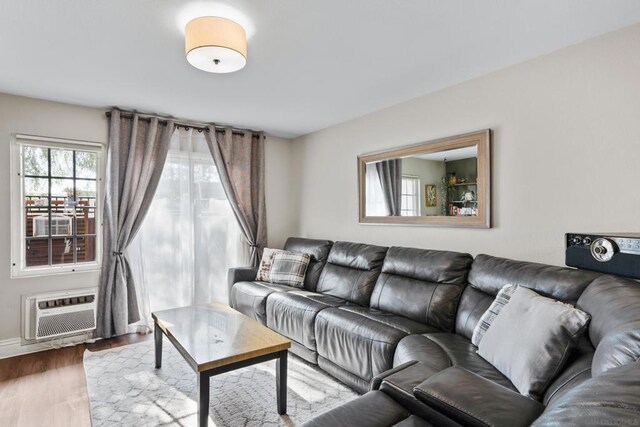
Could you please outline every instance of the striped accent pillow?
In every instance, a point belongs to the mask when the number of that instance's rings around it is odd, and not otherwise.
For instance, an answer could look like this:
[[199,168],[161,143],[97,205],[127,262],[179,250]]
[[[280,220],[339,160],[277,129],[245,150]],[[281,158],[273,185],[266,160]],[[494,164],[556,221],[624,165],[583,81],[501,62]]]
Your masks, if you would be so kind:
[[503,308],[507,305],[518,286],[517,285],[507,284],[502,287],[498,293],[494,301],[481,317],[474,329],[471,341],[476,346],[478,347],[484,335]]
[[270,278],[270,283],[281,284],[301,288],[303,287],[305,275],[311,257],[307,254],[280,251],[275,254],[271,267]]
[[255,280],[259,281],[270,282],[270,273],[274,257],[275,257],[276,253],[283,251],[278,249],[264,248],[260,264],[257,273]]

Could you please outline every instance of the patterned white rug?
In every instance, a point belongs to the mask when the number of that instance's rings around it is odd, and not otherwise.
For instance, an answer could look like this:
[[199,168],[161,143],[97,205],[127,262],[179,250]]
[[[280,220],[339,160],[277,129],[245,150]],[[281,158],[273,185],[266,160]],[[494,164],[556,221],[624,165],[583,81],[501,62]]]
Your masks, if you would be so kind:
[[[154,348],[152,340],[97,352],[84,351],[84,364],[87,380],[93,426],[195,426],[197,411],[196,375],[170,343],[165,339],[163,346],[163,367],[157,371],[154,367]],[[313,366],[290,353],[288,367],[288,388],[287,415],[278,415],[276,408],[275,383],[275,361],[266,362],[220,375],[211,378],[210,403],[210,426],[289,426],[298,425],[318,414],[356,397],[356,393]]]

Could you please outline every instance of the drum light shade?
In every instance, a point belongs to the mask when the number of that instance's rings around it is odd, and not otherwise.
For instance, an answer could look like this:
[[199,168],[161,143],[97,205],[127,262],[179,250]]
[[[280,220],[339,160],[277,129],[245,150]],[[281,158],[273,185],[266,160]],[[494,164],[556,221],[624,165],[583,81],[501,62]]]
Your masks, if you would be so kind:
[[204,71],[216,73],[228,73],[240,70],[246,65],[247,59],[246,33],[242,26],[231,20],[222,17],[206,16],[193,19],[186,25],[185,34],[185,50],[187,61],[193,66]]

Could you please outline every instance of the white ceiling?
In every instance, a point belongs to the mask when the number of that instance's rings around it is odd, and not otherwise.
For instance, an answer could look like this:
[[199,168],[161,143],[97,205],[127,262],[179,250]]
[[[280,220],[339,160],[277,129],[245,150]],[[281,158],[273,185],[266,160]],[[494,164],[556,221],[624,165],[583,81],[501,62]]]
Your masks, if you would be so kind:
[[465,147],[461,148],[442,151],[420,155],[412,156],[410,157],[415,157],[427,160],[438,161],[452,161],[464,159],[477,157],[477,146],[473,146],[469,147]]
[[[194,120],[261,129],[276,135],[291,137],[315,131],[469,79],[640,21],[640,0],[256,0],[200,1],[153,0],[0,0],[0,92],[9,93],[98,107],[118,106]],[[249,56],[246,68],[231,75],[213,75],[192,68],[183,57],[183,27],[189,18],[220,13],[244,24],[251,36],[248,44]]]

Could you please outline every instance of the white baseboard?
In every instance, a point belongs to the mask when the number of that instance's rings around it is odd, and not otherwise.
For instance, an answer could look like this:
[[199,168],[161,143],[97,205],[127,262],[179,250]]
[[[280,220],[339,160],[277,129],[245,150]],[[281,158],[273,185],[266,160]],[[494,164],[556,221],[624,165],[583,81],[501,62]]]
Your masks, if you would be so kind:
[[43,342],[31,342],[23,344],[21,338],[14,338],[0,341],[0,359],[1,359],[48,350],[80,344],[93,341],[91,337],[86,334],[77,335]]

